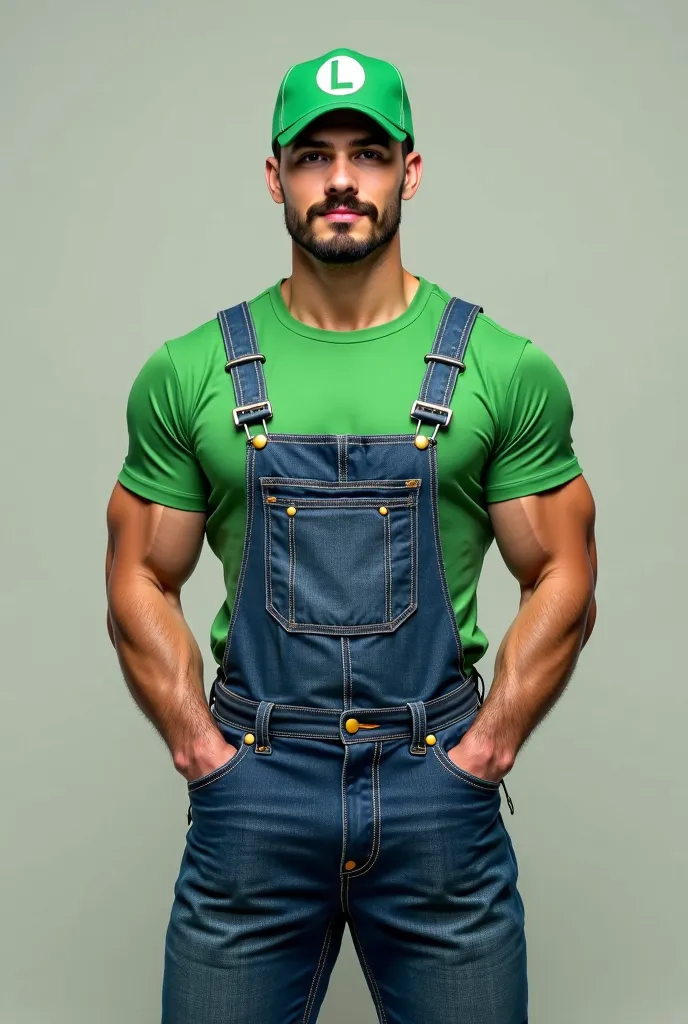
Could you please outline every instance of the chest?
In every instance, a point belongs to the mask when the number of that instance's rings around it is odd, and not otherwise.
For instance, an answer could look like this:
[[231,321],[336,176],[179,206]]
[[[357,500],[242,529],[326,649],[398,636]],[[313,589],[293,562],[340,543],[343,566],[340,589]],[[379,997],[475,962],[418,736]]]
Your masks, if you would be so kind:
[[[417,398],[425,367],[422,354],[427,350],[427,341],[422,338],[417,351],[390,351],[387,345],[312,345],[304,352],[262,345],[266,355],[264,375],[274,417],[267,423],[268,431],[290,434],[386,435],[414,433],[416,424],[409,415],[412,402]],[[495,424],[477,372],[472,372],[468,358],[466,372],[458,381],[451,404],[454,414],[449,427],[438,432],[438,488],[447,493],[456,489],[480,503],[484,469],[494,441]],[[222,499],[244,496],[246,433],[232,422],[232,410],[235,404],[232,384],[219,358],[219,366],[207,382],[193,420],[193,446],[209,485],[211,511]],[[253,434],[263,427],[252,427]]]

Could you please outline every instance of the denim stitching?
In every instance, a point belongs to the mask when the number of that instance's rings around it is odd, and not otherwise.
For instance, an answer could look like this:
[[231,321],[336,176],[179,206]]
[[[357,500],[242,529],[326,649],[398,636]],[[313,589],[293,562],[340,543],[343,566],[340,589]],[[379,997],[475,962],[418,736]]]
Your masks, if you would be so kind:
[[379,784],[380,776],[381,744],[376,742],[372,765],[371,780],[373,795],[373,837],[371,854],[367,861],[358,868],[347,873],[349,877],[357,877],[368,872],[374,865],[379,854],[381,833],[380,794],[380,788]]
[[[458,376],[458,367],[452,366],[447,366],[448,371],[447,379],[443,395],[442,404],[446,406],[449,400]],[[463,343],[471,324],[470,316],[466,321],[460,335],[458,342],[454,351],[450,351],[448,354],[460,359],[461,357],[460,353],[462,349]]]
[[372,633],[392,633],[416,611],[417,604],[411,604],[405,611],[389,622],[355,625],[331,625],[311,623],[293,623],[286,619],[272,605],[267,609],[286,631],[292,633],[312,633],[320,635],[340,636],[345,635],[368,635]]
[[[474,682],[477,677],[473,674],[453,690],[440,696],[424,702],[425,706],[434,710],[436,705],[449,704],[459,696],[468,683]],[[310,706],[278,704],[278,710],[286,710],[335,716],[340,720],[343,710],[336,708],[319,708]],[[261,703],[232,692],[220,678],[216,684],[229,695],[232,700],[242,704],[246,704],[253,713]],[[366,708],[360,708],[354,709],[361,715],[368,713],[376,717],[381,714],[398,712],[406,714],[406,704],[395,706],[387,706],[372,709]]]
[[[260,753],[267,754],[271,753],[269,721],[272,710],[275,706],[275,702],[270,702],[262,701],[259,705],[256,715],[255,733],[257,738],[256,753]],[[258,750],[262,746],[263,750]]]
[[230,624],[222,661],[226,675],[229,662],[229,653],[238,611],[243,589],[249,557],[254,507],[253,495],[254,479],[255,451],[252,447],[247,446],[245,482],[247,507],[245,534],[241,566],[234,603],[230,613]]
[[430,462],[431,484],[430,488],[433,523],[433,531],[437,560],[437,568],[456,644],[460,670],[462,675],[464,674],[463,653],[463,647],[457,625],[448,587],[439,530],[439,521],[437,507],[437,474],[436,447],[430,446]]
[[[313,632],[331,636],[340,636],[351,634],[391,633],[416,609],[418,602],[416,592],[416,563],[418,543],[418,517],[411,511],[411,601],[395,618],[391,617],[392,597],[391,527],[386,519],[385,538],[389,537],[385,551],[386,622],[380,623],[371,623],[356,625],[327,626],[321,623],[296,623],[295,618],[295,607],[296,541],[294,533],[294,518],[290,518],[289,531],[290,552],[289,561],[289,621],[275,606],[272,596],[272,548],[271,507],[266,505],[268,510],[266,520],[266,608],[289,633]],[[322,498],[302,498],[298,499],[278,498],[272,505],[282,508],[296,500],[311,508],[379,508],[379,498],[333,498],[329,500]],[[379,489],[384,486],[407,489],[408,494],[402,498],[388,498],[387,503],[390,508],[410,508],[414,511],[418,506],[422,477],[417,486],[409,488],[405,480],[381,481],[371,480],[350,484],[356,486],[360,483]],[[342,489],[335,483],[297,478],[259,477],[263,495],[271,485],[311,486],[327,490]],[[269,538],[267,527],[269,517]]]
[[[341,786],[342,802],[342,833],[343,837],[342,844],[342,850],[340,862],[340,874],[344,874],[344,865],[346,858],[346,849],[348,834],[347,805],[346,794],[346,772],[349,754],[347,745],[345,747],[342,768]],[[343,885],[340,894],[342,902],[342,908],[346,913]]]
[[411,589],[410,600],[410,605],[417,609],[418,596],[417,591],[417,583],[416,564],[418,541],[418,521],[417,508],[413,505],[410,510],[412,538],[411,551],[411,578],[410,585]]
[[422,701],[408,702],[407,706],[411,713],[413,724],[413,731],[411,739],[411,752],[421,752],[425,755],[426,749],[425,738],[427,734],[427,721],[424,706]]
[[412,719],[412,732],[411,736],[412,740],[412,743],[414,743],[418,732],[417,723],[417,708],[415,702],[410,702],[406,705],[410,711]]
[[333,918],[329,924],[324,939],[315,973],[313,978],[304,1010],[304,1014],[302,1020],[302,1024],[308,1024],[310,1017],[320,979],[325,966],[332,936],[333,927],[335,923]]
[[295,534],[294,517],[290,516],[288,526],[289,552],[289,608],[290,624],[295,624],[295,572],[296,564],[295,541]]
[[[443,340],[447,325],[450,321],[452,311],[456,302],[456,298],[451,298],[447,306],[447,316],[442,323],[432,350],[435,353],[441,352]],[[428,377],[428,386],[426,396],[430,393],[434,373],[436,367],[440,367],[444,369],[446,364],[441,364],[436,361],[431,361],[430,371]]]
[[265,528],[264,533],[265,569],[266,591],[266,605],[269,609],[273,605],[272,593],[272,577],[271,573],[272,563],[272,533],[271,510],[270,506],[266,505],[264,507],[267,511],[266,515],[264,511],[264,520]]
[[405,489],[409,491],[409,498],[419,491],[420,484],[411,488],[404,479],[345,481],[325,481],[313,478],[263,477],[258,477],[259,481],[264,490],[270,486],[293,486],[316,487],[322,489],[332,489],[336,490],[354,488],[364,489],[368,488]]
[[[234,367],[231,372],[231,376],[236,385],[236,389],[238,393],[238,405],[245,405],[241,383],[241,378],[239,372],[239,367]],[[233,342],[231,332],[225,311],[221,311],[221,316],[225,326],[226,332],[225,336],[229,345],[231,352],[231,357],[236,359],[236,351]]]
[[349,707],[353,701],[353,677],[351,653],[351,647],[350,638],[343,638],[346,646],[349,676]]
[[349,905],[349,880],[348,876],[344,876],[342,880],[342,904],[344,911],[347,916],[350,914]]
[[[270,433],[271,442],[278,443],[306,445],[321,445],[325,443],[335,444],[338,437],[345,435],[297,435]],[[415,439],[415,433],[393,435],[378,435],[357,437],[349,435],[349,444],[364,446],[402,444],[407,444]]]
[[[258,353],[257,340],[252,329],[252,323],[247,303],[243,301],[241,308],[243,315],[249,338],[249,344],[252,353]],[[258,400],[263,400],[265,397],[261,379],[261,373],[259,369],[259,360],[252,360],[255,371],[256,379],[257,396]]]
[[[439,350],[439,346],[449,315],[454,300],[450,298],[444,309],[430,352],[435,353]],[[433,373],[436,363],[435,361],[431,361],[430,366],[426,368],[422,383],[419,397],[421,401],[427,400]]]
[[[344,742],[339,732],[326,733],[293,731],[271,728],[271,735],[282,737],[300,739],[312,739],[343,742],[347,746],[367,742],[378,742],[382,743],[394,740],[405,740],[413,737],[410,730],[382,735],[378,734],[356,738],[348,736]],[[248,731],[249,726],[222,717],[217,714],[218,719],[225,724],[233,727],[240,731]],[[432,726],[438,731],[456,723],[471,715],[472,711],[463,714],[456,718],[437,726]]]
[[473,787],[488,792],[497,792],[501,783],[490,783],[489,780],[482,780],[474,779],[453,763],[446,753],[442,749],[438,749],[439,744],[435,744],[433,750],[440,764],[444,767],[452,774]]
[[[388,618],[385,622],[354,625],[329,625],[318,623],[295,622],[295,551],[294,516],[289,521],[289,619],[285,618],[274,603],[272,591],[272,506],[264,502],[264,508],[267,508],[265,553],[266,591],[266,608],[287,632],[296,633],[309,632],[322,635],[368,635],[374,633],[391,633],[417,609],[417,590],[416,565],[418,538],[418,523],[415,511],[418,505],[420,484],[412,489],[405,482],[395,481],[395,486],[406,487],[410,493],[403,498],[387,498],[389,507],[409,508],[411,514],[410,519],[410,587],[411,591],[409,605],[395,618],[391,619],[391,604]],[[379,507],[377,498],[332,498],[337,504],[327,504],[326,499],[305,499],[297,499],[310,507],[333,508],[343,507],[362,508]],[[272,482],[289,483],[280,478],[259,477],[263,495]],[[330,489],[335,485],[311,480],[310,485]],[[275,504],[282,508],[289,499],[279,498]],[[390,576],[389,598],[391,602],[391,580]],[[370,485],[380,484],[375,481],[368,481]],[[390,550],[390,574],[391,570],[391,554]],[[297,483],[305,484],[297,479]]]
[[[356,738],[347,734],[346,740],[343,739],[340,731],[327,733],[288,730],[272,728],[271,735],[281,737],[341,741],[347,746],[365,742],[379,742],[383,743],[392,740],[409,739],[413,734],[409,730],[387,734],[366,735]],[[459,716],[432,726],[438,732],[471,716],[480,705],[476,704],[473,708],[466,712],[462,712]],[[223,717],[216,712],[215,716],[219,721],[240,731],[246,731],[251,727]]]
[[352,937],[360,956],[364,971],[368,980],[372,996],[374,1001],[380,1024],[388,1024],[387,1019],[379,990],[366,959],[365,954],[358,935],[353,917],[349,916],[349,921],[351,928]]
[[386,599],[385,616],[386,621],[392,621],[392,569],[391,546],[391,539],[390,516],[386,514],[383,518],[384,548],[385,588]]
[[352,694],[351,656],[350,653],[350,639],[342,636],[341,641],[342,669],[343,675],[343,705],[345,709],[351,706]]
[[[465,351],[465,343],[468,335],[474,324],[477,314],[477,310],[473,308],[466,321],[454,354],[457,358],[462,359]],[[442,405],[447,406],[459,375],[459,371],[458,367],[450,367],[450,371],[444,393]]]
[[378,509],[381,501],[386,501],[390,508],[399,508],[410,507],[414,504],[409,498],[394,497],[385,499],[380,497],[370,498],[343,497],[339,498],[333,497],[311,498],[306,497],[286,498],[277,497],[276,501],[270,502],[273,507],[283,508],[291,506],[297,500],[302,507],[328,509],[349,508]]
[[408,739],[412,736],[411,731],[407,730],[402,732],[380,735],[376,732],[375,735],[365,735],[361,737],[348,736],[345,742],[349,745],[352,745],[369,742],[385,742],[389,740]]
[[344,463],[344,436],[339,436],[337,440],[338,468],[338,481],[342,481],[344,478],[343,461]]

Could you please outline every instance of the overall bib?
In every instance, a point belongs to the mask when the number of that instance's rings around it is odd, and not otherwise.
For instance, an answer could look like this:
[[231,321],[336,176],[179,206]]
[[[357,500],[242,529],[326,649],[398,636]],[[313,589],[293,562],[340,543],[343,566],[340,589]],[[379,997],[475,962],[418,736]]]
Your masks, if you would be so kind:
[[[446,755],[470,727],[482,700],[477,673],[465,674],[462,647],[445,577],[438,523],[437,431],[450,423],[452,396],[479,307],[452,298],[444,310],[412,413],[417,433],[365,436],[268,434],[265,422],[272,414],[255,329],[246,302],[218,314],[235,394],[234,424],[246,432],[246,528],[242,561],[224,656],[209,698],[218,729],[238,750],[228,762],[189,784],[189,828],[166,934],[162,1024],[307,1024],[316,1020],[347,923],[380,1021],[389,1024],[527,1024],[526,944],[516,856],[501,815],[499,785],[464,772]],[[248,427],[262,422],[264,432],[252,435]],[[421,423],[435,427],[432,436],[420,432]]]

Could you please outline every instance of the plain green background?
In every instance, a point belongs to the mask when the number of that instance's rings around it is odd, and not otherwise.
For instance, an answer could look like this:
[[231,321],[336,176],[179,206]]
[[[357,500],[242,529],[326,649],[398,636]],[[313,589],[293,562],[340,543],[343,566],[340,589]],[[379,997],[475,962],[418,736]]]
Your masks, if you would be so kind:
[[[3,3],[1,10],[2,387],[2,605],[0,1019],[4,1024],[152,1024],[158,1020],[163,940],[186,830],[186,791],[161,740],[133,705],[106,635],[103,578],[106,503],[126,450],[125,402],[132,379],[151,350],[289,273],[289,239],[262,180],[274,98],[286,67],[342,44],[395,61],[405,75],[426,168],[420,192],[403,210],[404,265],[483,306],[488,315],[546,349],[559,365],[575,399],[574,444],[598,503],[599,622],[568,690],[522,752],[508,781],[517,815],[503,811],[517,850],[526,911],[533,1024],[679,1024],[688,1018],[685,750],[688,713],[685,673],[686,598],[685,342],[686,8],[682,0],[537,0],[447,3],[254,4],[75,0]],[[349,940],[345,941],[320,1020],[327,1024],[372,1023],[376,1018]],[[481,585],[481,622],[493,644],[480,666],[489,685],[493,655],[518,606],[518,588],[492,549]],[[207,552],[186,591],[185,610],[205,653],[207,684],[213,676],[207,630],[222,597],[220,565]],[[260,1018],[258,992],[245,1020]]]

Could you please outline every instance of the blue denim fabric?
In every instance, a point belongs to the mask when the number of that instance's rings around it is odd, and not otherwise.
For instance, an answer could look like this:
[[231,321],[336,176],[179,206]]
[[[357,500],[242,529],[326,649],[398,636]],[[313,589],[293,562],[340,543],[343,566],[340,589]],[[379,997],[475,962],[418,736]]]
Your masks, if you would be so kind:
[[[345,926],[349,927],[380,1021],[389,1024],[525,1024],[527,1020],[526,945],[516,857],[500,811],[499,785],[462,771],[447,756],[473,722],[479,702],[474,675],[467,679],[442,561],[437,512],[437,442],[421,451],[412,435],[356,436],[270,434],[264,449],[247,442],[246,478],[247,520],[243,559],[224,659],[211,695],[211,709],[221,733],[239,749],[226,765],[188,784],[191,818],[167,933],[162,1024],[307,1024],[317,1018]],[[229,359],[257,350],[256,333],[230,310],[223,325]],[[241,404],[267,400],[256,362],[242,364]],[[465,349],[466,310],[456,306],[439,327],[446,335],[463,336]]]

